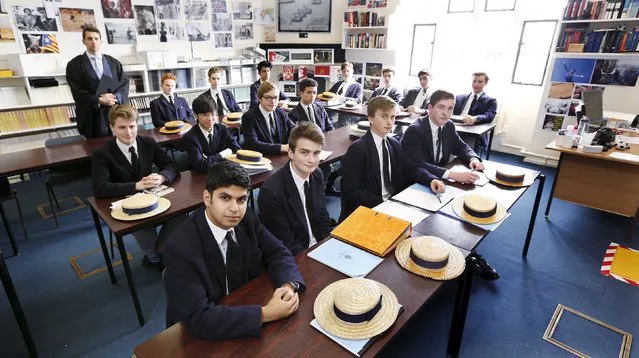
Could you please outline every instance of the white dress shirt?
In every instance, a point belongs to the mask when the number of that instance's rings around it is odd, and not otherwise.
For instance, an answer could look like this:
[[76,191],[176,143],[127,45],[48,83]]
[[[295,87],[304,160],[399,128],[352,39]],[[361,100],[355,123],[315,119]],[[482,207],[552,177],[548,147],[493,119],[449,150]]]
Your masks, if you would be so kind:
[[427,90],[421,89],[417,95],[413,104],[415,106],[419,108],[421,108],[422,105],[425,99],[426,101],[427,97]]
[[310,108],[310,116],[309,121],[311,121],[313,123],[318,124],[316,119],[314,109],[312,105],[313,104],[307,105],[301,102],[300,103],[300,104],[303,108],[307,116],[309,116],[309,106]]
[[212,87],[210,90],[211,95],[213,99],[216,103],[217,105],[218,99],[217,94],[219,93],[219,97],[222,103],[222,104],[224,111],[225,114],[231,112],[228,110],[228,106],[225,102],[225,100],[221,90],[219,92],[215,90]]
[[336,93],[340,93],[340,88],[341,90],[341,96],[345,96],[348,89],[351,84],[355,83],[355,81],[353,80],[344,80],[341,85],[338,89]]
[[268,112],[260,105],[258,105],[258,107],[263,116],[266,120],[266,122],[269,133],[271,133],[270,115],[272,114],[273,115],[273,119],[275,122],[275,118],[273,112]]
[[304,189],[304,184],[308,181],[310,186],[309,178],[304,179],[299,176],[294,170],[290,162],[289,168],[296,186],[299,193],[304,211],[307,227],[309,234],[309,248],[317,242],[313,235],[308,214],[306,208],[306,199]]
[[[472,91],[467,101],[466,102],[464,107],[461,113],[461,115],[468,115],[470,110],[470,107],[474,97],[475,93],[473,92]],[[483,91],[477,94],[476,93],[478,101],[481,96],[482,96],[484,92]]]
[[206,138],[207,142],[209,145],[209,147],[211,143],[209,141],[208,135],[211,134],[213,135],[214,133],[214,125],[211,126],[211,130],[210,131],[206,131],[202,126],[198,125],[198,126],[200,129],[205,138]]
[[118,147],[123,153],[124,155],[127,159],[130,164],[132,164],[131,159],[131,154],[129,151],[130,146],[134,148],[139,160],[140,156],[140,154],[137,147],[137,143],[136,139],[134,139],[132,144],[128,145],[122,142],[118,139],[116,137],[116,143]]
[[[433,155],[436,156],[437,152],[437,131],[439,127],[433,123],[433,121],[429,119],[430,128],[431,130],[433,149]],[[446,170],[442,177],[445,180],[449,178],[450,170]],[[471,163],[475,161],[479,161],[479,159],[475,157],[474,157],[470,160],[470,164]],[[442,144],[442,148],[440,154],[441,155],[443,155],[443,142]],[[447,158],[446,162],[450,162],[450,158],[451,157]],[[439,163],[438,158],[434,159]],[[442,130],[442,137],[443,135],[443,128]]]
[[103,72],[103,68],[102,55],[101,53],[97,53],[94,55],[90,53],[86,52],[85,52],[89,59],[92,66],[96,73],[99,79],[100,77],[101,79]]
[[[169,103],[173,103],[174,104],[175,98],[175,96],[173,95],[168,95],[164,93],[162,93],[162,94]],[[172,101],[173,99],[173,102]]]
[[[384,179],[383,174],[384,176],[383,165],[383,153],[382,138],[376,134],[371,130],[371,133],[374,140],[378,155],[380,167],[380,177],[382,193],[382,197],[384,201],[388,199],[391,195],[390,194],[385,186]],[[389,176],[390,174],[392,180],[392,160],[389,160]],[[389,154],[390,156],[390,149]]]
[[[205,216],[206,220],[220,250],[224,264],[226,266],[226,256],[228,245],[228,241],[227,243],[226,236],[227,232],[231,232],[234,241],[237,242],[237,239],[234,232],[234,229],[229,230],[225,230],[213,224],[209,218],[207,213],[205,211]],[[226,277],[226,294],[228,294],[228,277]]]

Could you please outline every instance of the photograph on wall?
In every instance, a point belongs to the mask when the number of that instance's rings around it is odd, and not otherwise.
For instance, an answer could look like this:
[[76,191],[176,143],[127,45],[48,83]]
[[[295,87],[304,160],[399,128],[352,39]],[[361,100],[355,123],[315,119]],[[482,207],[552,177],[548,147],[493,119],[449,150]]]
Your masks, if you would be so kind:
[[237,40],[250,40],[254,38],[253,35],[253,23],[251,22],[252,23],[235,24],[234,27],[234,39]]
[[331,6],[332,0],[324,0],[320,1],[314,0],[297,0],[293,1],[278,1],[278,32],[331,32]]
[[290,50],[290,61],[291,63],[300,64],[313,64],[313,50],[311,49],[294,49]]
[[213,13],[211,17],[212,19],[212,23],[213,31],[217,32],[222,31],[227,32],[232,31],[232,23],[231,14],[225,13]]
[[45,31],[49,32],[54,31],[58,31],[55,14],[48,15],[44,7],[33,7],[13,6],[13,13],[18,31]]
[[623,86],[635,86],[639,75],[639,59],[598,59],[596,63],[592,77],[592,84],[612,85]]
[[605,86],[601,86],[581,85],[576,85],[573,94],[572,99],[576,99],[578,100],[582,98],[581,93],[584,91],[599,90],[603,91],[605,90]]
[[270,62],[279,63],[286,63],[290,62],[290,52],[286,50],[269,50],[268,54],[268,58]]
[[153,6],[138,5],[134,5],[134,9],[136,16],[136,26],[138,35],[157,35],[157,27],[155,15]]
[[576,116],[576,113],[577,107],[579,104],[579,102],[571,102],[568,114],[570,116]]
[[198,23],[187,23],[186,28],[187,36],[190,41],[206,41],[210,40],[210,27],[207,22],[200,22]]
[[314,73],[315,77],[329,77],[330,75],[330,66],[322,65],[316,65],[314,69]]
[[370,76],[381,77],[383,64],[381,63],[367,63],[366,66],[366,76]]
[[279,81],[278,85],[281,92],[285,95],[289,97],[295,97],[297,94],[297,83],[294,81],[288,81],[284,80],[286,81]]
[[160,25],[158,33],[160,42],[179,41],[184,39],[184,29],[182,25],[176,22],[160,21]]
[[308,67],[305,65],[301,65],[299,66],[298,67],[298,81],[304,79],[308,77]]
[[11,25],[10,17],[2,16],[4,17],[0,17],[0,43],[5,42],[14,42],[15,40],[15,35],[13,31],[13,29]]
[[228,13],[227,9],[227,1],[225,0],[213,0],[211,1],[212,11],[214,13]]
[[545,102],[544,107],[545,113],[552,114],[559,114],[564,115],[568,113],[570,104],[570,101],[554,99],[549,99]]
[[275,23],[275,9],[273,8],[255,8],[254,12],[255,16],[255,23],[259,25],[274,25]]
[[158,20],[175,20],[179,19],[181,14],[180,9],[181,9],[180,4],[180,0],[155,0],[156,15]]
[[294,66],[282,66],[282,80],[287,81],[293,81],[294,79]]
[[133,23],[111,22],[105,22],[105,35],[108,44],[136,44],[136,32]]
[[549,94],[548,98],[563,99],[571,99],[572,95],[575,85],[571,83],[551,83]]
[[103,13],[104,18],[125,18],[130,19],[134,18],[132,9],[131,0],[101,0],[101,5]]
[[55,34],[45,34],[23,33],[22,37],[25,48],[26,54],[37,54],[56,53],[60,53],[57,38]]
[[234,2],[233,5],[233,18],[236,20],[253,20],[253,10],[251,2]]
[[333,62],[333,50],[314,50],[314,63],[327,64],[332,64]]
[[94,11],[93,9],[65,8],[59,8],[60,18],[62,27],[65,32],[81,32],[85,27],[89,26],[96,27],[96,23]]
[[364,81],[364,85],[363,86],[365,90],[369,90],[372,91],[379,87],[380,81],[380,79],[378,78],[374,78],[366,77]]
[[264,42],[276,42],[276,27],[274,26],[265,26],[263,30],[264,34]]
[[353,66],[353,74],[356,75],[363,75],[363,63],[359,62],[352,62]]
[[545,115],[544,121],[542,127],[543,130],[553,131],[557,131],[562,128],[563,123],[564,119],[564,116],[554,115],[547,114],[549,115]]
[[215,48],[232,48],[233,46],[232,32],[224,32],[222,33],[214,33],[214,44]]
[[187,20],[208,20],[208,8],[207,4],[208,0],[184,0],[184,8],[185,16]]
[[554,63],[551,77],[551,81],[562,82],[589,83],[592,75],[595,64],[595,59],[581,59],[561,58],[557,58]]

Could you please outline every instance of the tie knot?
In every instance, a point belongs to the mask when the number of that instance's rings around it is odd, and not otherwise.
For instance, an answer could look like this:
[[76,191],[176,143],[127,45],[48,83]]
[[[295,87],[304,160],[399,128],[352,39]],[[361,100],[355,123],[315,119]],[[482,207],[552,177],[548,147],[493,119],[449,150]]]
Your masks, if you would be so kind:
[[476,95],[478,94],[474,94],[474,98],[472,99],[476,100],[478,96]]
[[225,241],[226,239],[228,243],[229,243],[233,241],[233,232],[231,231],[227,231],[226,235],[225,236]]
[[129,146],[129,152],[133,154],[137,153],[136,152],[135,147],[131,146],[130,148]]

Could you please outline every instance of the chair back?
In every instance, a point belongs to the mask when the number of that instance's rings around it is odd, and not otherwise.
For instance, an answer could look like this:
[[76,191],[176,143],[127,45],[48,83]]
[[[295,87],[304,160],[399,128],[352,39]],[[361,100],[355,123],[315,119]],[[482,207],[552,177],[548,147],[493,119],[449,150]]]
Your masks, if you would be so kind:
[[86,139],[83,135],[71,135],[73,136],[68,136],[56,138],[51,138],[46,140],[44,144],[46,148],[51,148],[59,146],[71,144],[79,142],[83,142],[87,140]]

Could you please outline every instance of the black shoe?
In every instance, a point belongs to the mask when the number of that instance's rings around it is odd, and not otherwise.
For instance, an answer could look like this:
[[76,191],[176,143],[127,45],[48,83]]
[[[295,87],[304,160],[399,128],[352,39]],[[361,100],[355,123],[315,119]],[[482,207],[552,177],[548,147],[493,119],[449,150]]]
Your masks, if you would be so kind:
[[143,266],[144,266],[155,269],[161,272],[164,270],[164,266],[161,260],[161,259],[157,261],[152,261],[146,254],[143,258],[142,262]]
[[473,265],[474,273],[484,279],[489,280],[496,280],[500,278],[499,273],[489,264],[487,262],[482,256],[476,253],[473,253],[470,260]]

